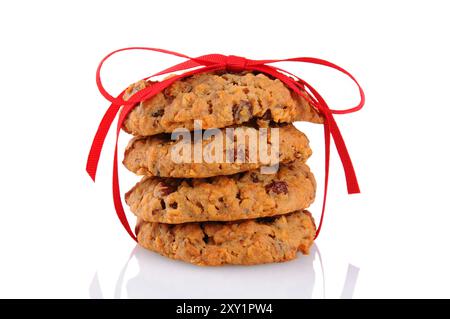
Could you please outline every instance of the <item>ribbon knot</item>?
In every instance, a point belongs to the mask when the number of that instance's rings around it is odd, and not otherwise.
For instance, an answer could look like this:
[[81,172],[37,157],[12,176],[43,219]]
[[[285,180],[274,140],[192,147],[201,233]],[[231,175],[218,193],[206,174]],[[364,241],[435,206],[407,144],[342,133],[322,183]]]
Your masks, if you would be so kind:
[[[245,70],[261,72],[281,81],[294,92],[303,97],[322,114],[324,121],[325,157],[325,173],[322,211],[317,229],[316,238],[320,232],[324,215],[327,197],[331,140],[333,140],[339,155],[344,170],[348,193],[351,194],[360,192],[358,183],[351,159],[339,128],[334,118],[335,114],[346,114],[358,111],[362,108],[365,102],[365,95],[357,81],[349,72],[337,65],[322,59],[307,57],[302,57],[274,60],[251,60],[241,57],[232,55],[226,56],[219,54],[210,54],[195,58],[176,52],[156,48],[140,47],[128,47],[111,52],[102,59],[97,69],[96,80],[99,91],[111,104],[105,113],[100,123],[92,143],[86,166],[89,176],[95,181],[98,164],[104,141],[113,122],[118,115],[113,166],[113,199],[117,215],[122,224],[131,237],[137,240],[128,222],[122,203],[122,196],[120,192],[118,169],[118,139],[123,124],[128,114],[137,103],[151,98],[169,86],[176,81],[195,74],[225,70],[237,72]],[[103,86],[101,79],[100,72],[104,62],[116,53],[131,50],[141,50],[157,52],[180,57],[187,60],[143,79],[147,80],[153,77],[183,71],[185,72],[155,83],[135,93],[125,102],[123,98],[125,89],[116,98],[109,94]],[[324,99],[311,85],[294,74],[270,64],[277,62],[297,62],[319,65],[334,69],[346,75],[356,84],[359,91],[360,99],[359,104],[351,108],[338,110],[330,109]]]
[[232,55],[228,55],[225,60],[226,68],[229,71],[233,72],[237,72],[245,70],[247,66],[249,60],[243,57]]

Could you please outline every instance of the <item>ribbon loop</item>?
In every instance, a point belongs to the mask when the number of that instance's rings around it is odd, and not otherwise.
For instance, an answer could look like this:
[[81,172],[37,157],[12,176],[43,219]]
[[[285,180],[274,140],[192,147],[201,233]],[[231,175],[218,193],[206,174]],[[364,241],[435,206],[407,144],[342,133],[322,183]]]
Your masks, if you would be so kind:
[[[349,72],[333,63],[318,58],[303,57],[278,60],[250,60],[243,57],[232,55],[211,54],[193,58],[180,53],[156,48],[138,47],[131,47],[113,51],[102,59],[97,69],[96,80],[99,91],[106,99],[112,103],[104,115],[95,135],[87,161],[86,168],[89,175],[94,181],[101,152],[106,136],[115,118],[120,114],[117,124],[116,138],[113,167],[113,197],[117,216],[130,236],[136,241],[136,237],[132,231],[123,208],[119,184],[117,152],[117,143],[122,125],[127,115],[137,103],[151,98],[179,79],[200,73],[224,70],[232,72],[239,72],[245,70],[250,70],[262,72],[280,80],[297,94],[303,97],[323,115],[324,121],[325,155],[325,174],[322,210],[316,236],[320,233],[324,215],[328,188],[328,184],[331,138],[336,146],[345,174],[348,193],[351,194],[360,192],[359,186],[352,162],[340,130],[333,116],[335,114],[346,114],[358,111],[362,108],[365,102],[365,96],[363,90],[357,81]],[[187,59],[185,61],[168,68],[144,79],[147,80],[155,76],[184,71],[184,73],[165,79],[137,92],[126,101],[123,100],[124,90],[116,98],[109,94],[103,86],[100,75],[102,67],[106,60],[116,53],[130,50],[143,50],[157,52]],[[277,62],[298,62],[314,64],[329,67],[347,75],[357,85],[361,99],[357,106],[343,110],[330,109],[321,95],[309,84],[294,74],[274,66],[268,65]],[[308,89],[308,94],[304,89]]]

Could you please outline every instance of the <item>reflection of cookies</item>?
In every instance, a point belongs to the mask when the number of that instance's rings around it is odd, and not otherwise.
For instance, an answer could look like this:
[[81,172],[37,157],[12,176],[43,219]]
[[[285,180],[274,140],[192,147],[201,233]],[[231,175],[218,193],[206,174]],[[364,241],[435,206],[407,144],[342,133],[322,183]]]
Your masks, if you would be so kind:
[[[227,175],[258,168],[270,163],[270,156],[260,157],[259,142],[260,133],[257,128],[247,127],[234,128],[235,136],[243,132],[248,136],[253,136],[251,143],[243,139],[235,142],[233,148],[227,146],[225,129],[221,129],[222,137],[220,141],[220,152],[215,150],[217,140],[213,138],[208,140],[200,139],[187,144],[183,141],[175,141],[164,135],[160,135],[149,137],[136,137],[128,145],[123,163],[130,171],[140,175],[185,178],[197,178],[221,175]],[[275,156],[272,165],[281,162],[290,162],[297,159],[304,162],[310,157],[311,151],[307,137],[290,124],[278,128],[278,148],[279,156]],[[184,142],[189,153],[184,162],[175,163],[173,157],[176,152]],[[272,141],[270,133],[272,129],[268,129],[264,142],[270,144],[263,144],[270,150]],[[205,155],[206,160],[201,158],[194,164],[194,152]],[[264,156],[268,153],[260,151]],[[236,147],[240,143],[241,148]],[[209,154],[213,155],[207,158]]]
[[190,223],[175,225],[143,222],[139,220],[137,227],[138,242],[144,247],[165,256],[199,265],[209,265],[240,264],[244,265],[286,261],[295,258],[297,250],[307,255],[315,237],[315,225],[310,213],[306,211],[302,212],[298,211],[290,214],[274,217],[243,221],[222,223],[217,222]]
[[259,169],[227,176],[220,176],[203,179],[181,179],[146,177],[125,195],[125,199],[134,214],[147,221],[173,224],[188,222],[213,221],[228,221],[264,217],[289,213],[296,210],[302,210],[308,207],[314,201],[316,184],[314,177],[308,166],[300,161],[296,161],[288,164],[281,164],[277,174],[261,174]]
[[[219,128],[247,122],[252,118],[270,120],[278,123],[299,121],[322,122],[322,119],[317,110],[304,99],[291,91],[279,79],[272,79],[263,74],[244,73],[236,74],[227,73],[223,74],[202,73],[177,81],[160,93],[136,106],[128,115],[123,127],[126,131],[138,136],[146,136],[166,132],[171,132],[177,128],[186,128],[193,131],[194,125],[194,120],[202,120],[203,129],[214,128]],[[126,91],[125,99],[152,83],[141,81],[130,86]]]

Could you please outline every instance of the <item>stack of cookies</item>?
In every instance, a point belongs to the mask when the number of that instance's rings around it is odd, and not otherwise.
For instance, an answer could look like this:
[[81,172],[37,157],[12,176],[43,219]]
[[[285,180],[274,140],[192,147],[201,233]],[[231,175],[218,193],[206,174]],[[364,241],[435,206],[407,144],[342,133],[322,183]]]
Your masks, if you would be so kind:
[[[297,121],[322,122],[321,115],[304,98],[294,93],[280,81],[262,74],[221,72],[199,74],[177,81],[160,93],[136,106],[127,117],[123,129],[135,136],[127,147],[123,164],[135,174],[145,176],[125,196],[126,203],[137,217],[136,233],[140,245],[168,257],[200,265],[253,264],[287,261],[295,258],[297,251],[307,254],[314,240],[316,228],[310,213],[306,210],[315,198],[316,185],[313,174],[305,163],[312,153],[306,136],[290,123]],[[154,82],[140,81],[127,88],[126,98]],[[267,140],[270,150],[270,162],[263,158],[261,150]],[[244,139],[237,138],[244,131]],[[186,139],[186,133],[194,137]],[[256,135],[258,140],[249,139]],[[271,148],[276,143],[277,149]]]

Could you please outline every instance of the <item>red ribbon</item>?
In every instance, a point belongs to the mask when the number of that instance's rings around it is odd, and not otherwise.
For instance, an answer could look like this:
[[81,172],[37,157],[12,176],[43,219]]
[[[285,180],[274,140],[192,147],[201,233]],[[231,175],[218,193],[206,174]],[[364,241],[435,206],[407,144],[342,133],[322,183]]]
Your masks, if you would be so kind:
[[[131,237],[136,241],[136,237],[132,231],[128,222],[123,208],[119,184],[117,152],[118,139],[122,125],[128,114],[138,102],[149,99],[178,80],[194,74],[221,70],[238,71],[259,71],[277,78],[286,84],[289,88],[309,101],[314,107],[320,111],[324,118],[325,156],[325,175],[322,211],[316,234],[316,239],[319,234],[322,226],[326,203],[328,187],[330,152],[330,143],[332,137],[335,144],[342,163],[346,179],[348,194],[360,193],[359,186],[350,156],[333,114],[346,114],[358,111],[363,107],[365,100],[364,92],[354,77],[344,69],[328,61],[315,58],[305,57],[275,60],[253,60],[231,55],[211,54],[193,58],[179,53],[156,48],[140,47],[130,47],[117,50],[110,53],[101,60],[96,73],[96,80],[99,91],[111,104],[101,121],[93,141],[87,161],[86,169],[90,177],[95,181],[97,168],[104,141],[114,119],[121,109],[117,125],[113,167],[113,198],[117,214],[122,224]],[[137,92],[126,101],[123,98],[124,90],[115,98],[107,92],[103,86],[100,75],[102,66],[106,60],[116,53],[129,50],[142,50],[153,51],[188,59],[183,62],[143,79],[147,80],[153,77],[180,71],[186,72],[155,83]],[[360,96],[360,101],[358,105],[349,109],[339,110],[331,110],[320,94],[309,84],[295,75],[270,64],[276,62],[300,62],[321,65],[337,70],[345,74],[357,85]],[[305,87],[309,90],[309,94],[304,91]]]

